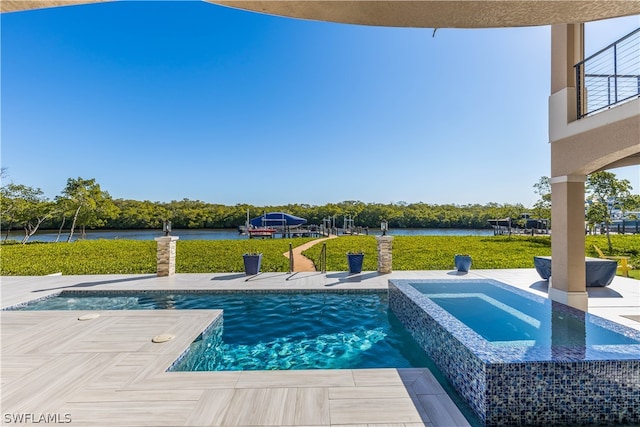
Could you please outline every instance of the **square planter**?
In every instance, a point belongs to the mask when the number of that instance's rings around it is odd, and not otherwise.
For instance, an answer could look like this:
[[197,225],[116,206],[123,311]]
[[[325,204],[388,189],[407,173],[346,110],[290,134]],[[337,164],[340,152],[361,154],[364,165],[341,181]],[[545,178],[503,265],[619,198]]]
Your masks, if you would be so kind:
[[362,267],[364,255],[363,253],[347,253],[347,257],[349,270],[349,274],[354,274],[362,272]]
[[472,259],[471,256],[467,255],[455,255],[454,260],[455,267],[458,272],[468,272],[470,268],[472,263]]
[[245,273],[247,275],[255,275],[259,273],[261,265],[262,254],[256,254],[258,255],[250,254],[244,254],[243,257]]

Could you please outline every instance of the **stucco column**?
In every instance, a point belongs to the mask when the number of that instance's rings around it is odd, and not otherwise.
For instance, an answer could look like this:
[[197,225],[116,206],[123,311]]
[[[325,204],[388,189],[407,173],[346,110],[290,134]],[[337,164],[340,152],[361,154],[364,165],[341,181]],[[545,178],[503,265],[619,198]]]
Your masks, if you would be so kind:
[[550,279],[549,298],[582,310],[586,311],[588,307],[588,295],[586,291],[585,252],[585,204],[585,175],[569,176],[555,177],[551,178],[552,196],[552,232],[551,236],[552,256],[552,275]]
[[584,25],[579,23],[551,25],[551,93],[549,105],[549,137],[551,145],[551,178],[552,200],[551,216],[552,222],[552,275],[550,279],[549,298],[553,300],[587,311],[588,305],[588,296],[586,292],[584,210],[586,171],[575,165],[573,158],[579,155],[579,151],[565,149],[563,132],[577,119],[576,90],[576,76],[574,66],[584,58]]
[[176,241],[180,238],[177,236],[164,236],[155,238],[157,242],[157,276],[170,276],[175,274],[176,246]]
[[388,236],[376,236],[377,244],[378,266],[378,273],[392,273],[392,246],[393,236]]
[[576,24],[557,24],[551,26],[551,95],[568,87],[576,88],[576,78],[574,65],[584,59],[584,24],[580,23]]

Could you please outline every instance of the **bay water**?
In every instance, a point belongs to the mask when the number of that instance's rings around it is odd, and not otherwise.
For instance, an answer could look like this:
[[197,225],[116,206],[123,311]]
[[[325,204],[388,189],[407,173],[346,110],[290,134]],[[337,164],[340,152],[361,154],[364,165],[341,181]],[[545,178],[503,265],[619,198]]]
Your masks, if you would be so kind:
[[[242,235],[235,229],[175,229],[171,231],[171,236],[178,236],[180,240],[237,240],[248,239],[247,235]],[[152,240],[165,234],[159,229],[145,230],[91,230],[86,232],[85,240],[107,239],[112,240],[118,239],[139,240]],[[468,235],[473,236],[488,236],[493,235],[492,229],[444,229],[440,228],[418,229],[398,229],[388,230],[387,235],[401,236],[441,235],[462,236]],[[54,242],[58,237],[58,230],[44,230],[38,232],[28,240],[31,242]],[[7,239],[21,241],[23,237],[23,231],[11,231]],[[66,242],[68,235],[68,229],[59,236],[59,242]],[[76,230],[72,239],[74,241],[82,238],[81,232]],[[379,235],[381,231],[369,229],[369,235]],[[5,239],[6,233],[2,233],[2,239]]]

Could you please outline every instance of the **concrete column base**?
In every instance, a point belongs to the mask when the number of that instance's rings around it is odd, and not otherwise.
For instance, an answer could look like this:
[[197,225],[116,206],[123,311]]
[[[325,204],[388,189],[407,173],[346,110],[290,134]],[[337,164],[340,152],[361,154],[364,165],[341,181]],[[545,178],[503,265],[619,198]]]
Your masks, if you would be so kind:
[[553,301],[559,302],[566,305],[573,307],[586,312],[588,311],[588,293],[585,291],[566,291],[561,289],[557,289],[552,287],[552,278],[550,278],[549,281],[548,297]]

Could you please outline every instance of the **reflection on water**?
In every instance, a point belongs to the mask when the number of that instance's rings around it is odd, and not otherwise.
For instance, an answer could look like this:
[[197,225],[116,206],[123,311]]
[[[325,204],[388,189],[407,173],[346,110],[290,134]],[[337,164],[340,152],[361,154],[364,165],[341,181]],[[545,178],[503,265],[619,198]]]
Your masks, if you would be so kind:
[[[551,352],[554,360],[567,356],[567,347],[571,347],[571,355],[574,360],[577,359],[583,360],[586,354],[587,334],[587,329],[585,316],[586,312],[576,311],[574,316],[569,316],[560,304],[551,300]],[[597,329],[591,333],[598,334]]]

